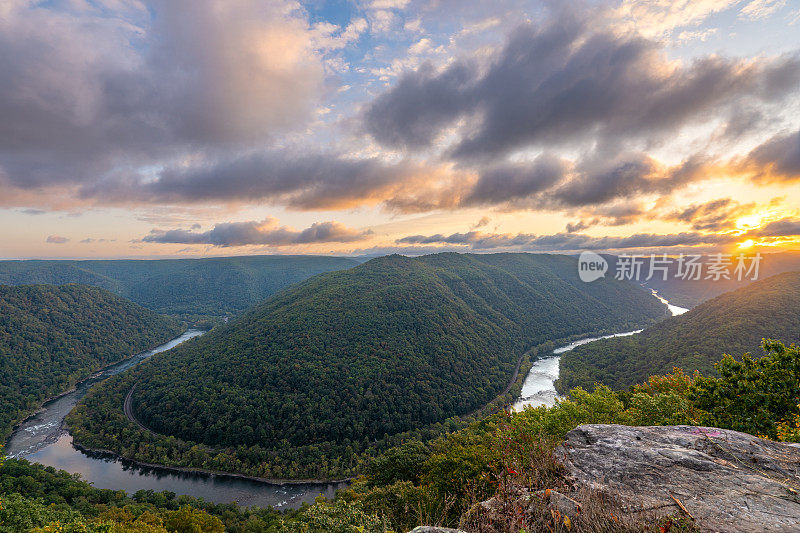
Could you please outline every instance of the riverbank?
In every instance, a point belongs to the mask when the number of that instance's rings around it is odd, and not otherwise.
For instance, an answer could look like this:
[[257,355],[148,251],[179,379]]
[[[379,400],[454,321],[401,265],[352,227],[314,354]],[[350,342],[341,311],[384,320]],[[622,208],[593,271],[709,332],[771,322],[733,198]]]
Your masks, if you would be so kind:
[[[530,370],[523,383],[522,390],[513,403],[513,408],[518,411],[527,406],[552,406],[559,397],[559,392],[556,385],[560,375],[560,355],[582,345],[599,340],[633,335],[642,332],[643,328],[630,331],[608,334],[591,334],[571,339],[556,349],[553,345],[548,353],[535,359]],[[651,291],[654,296],[666,306],[665,311],[668,316],[675,316],[685,313],[688,309],[673,305],[654,290],[643,285],[643,287]],[[653,323],[646,323],[641,326],[645,327]]]
[[[267,459],[265,463],[242,465],[243,469],[228,469],[240,457],[224,449],[180,440],[154,431],[142,423],[134,414],[132,397],[136,387],[136,377],[132,376],[113,386],[114,405],[120,405],[113,410],[120,412],[114,415],[115,424],[119,425],[123,419],[128,427],[140,434],[139,441],[129,443],[120,448],[103,446],[101,441],[93,442],[92,432],[84,433],[87,417],[70,415],[68,421],[77,423],[70,430],[81,449],[99,451],[143,467],[156,468],[174,472],[234,476],[238,478],[276,484],[342,483],[349,480],[364,467],[372,456],[381,449],[385,449],[410,439],[430,440],[509,407],[519,398],[525,380],[536,360],[546,357],[556,346],[608,332],[606,330],[595,330],[544,342],[525,351],[517,359],[509,380],[493,399],[479,408],[459,416],[407,432],[390,436],[383,446],[376,444],[365,453],[357,456],[354,464],[344,465],[346,470],[331,471],[331,477],[307,477],[299,478],[259,475],[266,465],[272,468],[273,462]],[[175,457],[168,451],[177,447],[185,452]],[[142,446],[149,447],[151,451],[143,456],[138,454]],[[199,456],[193,461],[185,460],[189,452]],[[97,411],[97,406],[92,406],[92,410]],[[129,450],[137,455],[128,455]]]
[[87,448],[73,441],[72,446],[76,449],[88,455],[94,455],[100,458],[117,460],[124,464],[160,471],[197,475],[203,475],[223,478],[245,480],[276,486],[295,485],[338,485],[352,482],[352,477],[337,479],[287,479],[265,478],[236,473],[191,467],[170,466],[140,461],[126,458],[111,450]]
[[92,370],[85,376],[76,379],[69,389],[60,392],[41,401],[38,407],[29,411],[25,416],[8,428],[2,431],[1,435],[5,444],[17,430],[32,419],[42,413],[46,405],[56,401],[68,395],[76,392],[79,386],[100,378],[103,374],[117,365],[121,365],[143,355],[147,354],[168,343],[172,340],[182,337],[188,332],[195,330],[187,327],[175,337],[157,342],[150,348],[142,350],[111,363],[99,367]]
[[[405,433],[391,436],[393,444],[413,438],[422,438],[428,440],[459,427],[463,427],[475,421],[512,406],[519,397],[525,380],[535,361],[548,356],[556,346],[605,333],[608,330],[596,330],[553,340],[549,340],[527,350],[517,359],[512,375],[502,391],[490,401],[477,409],[453,419]],[[300,485],[326,483],[335,484],[347,482],[353,479],[352,475],[326,478],[282,478],[264,477],[236,471],[169,464],[125,457],[119,452],[104,448],[96,448],[75,442],[75,446],[83,450],[100,452],[108,457],[122,460],[137,466],[181,473],[193,473],[222,476],[280,485],[289,484]],[[137,384],[131,382],[123,392],[122,411],[124,417],[140,431],[162,439],[169,436],[155,432],[143,424],[133,413],[132,396]],[[227,455],[224,449],[214,449],[210,447],[206,450],[210,457],[216,457],[220,454]],[[371,454],[364,454],[359,459],[359,463],[366,464]],[[181,441],[182,445],[192,446],[192,443]],[[417,435],[421,431],[425,436]],[[199,445],[205,450],[205,445]]]
[[[8,432],[8,437],[4,440],[5,450],[9,457],[14,457],[20,454],[31,453],[30,451],[20,450],[14,441],[21,433],[36,433],[36,420],[53,408],[60,411],[57,406],[70,398],[88,390],[90,387],[106,378],[130,368],[154,354],[172,347],[176,344],[203,333],[201,331],[187,328],[177,336],[166,341],[162,341],[149,349],[141,351],[113,362],[91,370],[89,375],[75,381],[71,387],[43,400],[36,409],[30,412],[18,422],[14,424]],[[56,421],[45,424],[50,433],[64,430],[63,416],[59,416]],[[71,408],[74,402],[67,401]],[[55,437],[51,433],[48,437]]]
[[45,404],[41,410],[13,434],[5,451],[12,457],[19,458],[77,475],[97,488],[124,491],[131,495],[141,490],[154,492],[167,491],[181,495],[187,495],[217,504],[237,503],[242,506],[285,508],[297,508],[304,504],[311,504],[321,495],[332,499],[337,490],[349,485],[345,478],[330,478],[331,483],[318,483],[322,479],[285,479],[278,477],[263,477],[201,468],[171,467],[144,461],[137,463],[111,451],[81,446],[75,443],[64,422],[66,416],[86,393],[105,377],[119,373],[145,360],[154,353],[166,350],[202,332],[191,330],[159,347],[120,362],[106,369],[104,374],[80,382],[75,389]]
[[515,411],[520,411],[527,406],[536,407],[541,406],[552,407],[559,397],[555,384],[559,377],[560,367],[560,356],[564,353],[582,345],[604,339],[633,335],[642,331],[642,329],[595,337],[584,337],[568,344],[554,349],[534,362],[529,373],[526,377],[520,394],[512,406]]

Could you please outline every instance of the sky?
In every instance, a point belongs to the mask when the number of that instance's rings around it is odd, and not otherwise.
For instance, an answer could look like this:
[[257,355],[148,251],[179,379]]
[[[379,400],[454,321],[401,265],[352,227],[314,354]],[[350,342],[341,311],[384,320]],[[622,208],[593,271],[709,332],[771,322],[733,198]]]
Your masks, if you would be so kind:
[[473,2],[462,0],[3,0],[0,4],[0,258],[188,257],[253,254],[339,254],[530,251],[568,253],[585,250],[637,253],[800,249],[800,0],[548,0]]

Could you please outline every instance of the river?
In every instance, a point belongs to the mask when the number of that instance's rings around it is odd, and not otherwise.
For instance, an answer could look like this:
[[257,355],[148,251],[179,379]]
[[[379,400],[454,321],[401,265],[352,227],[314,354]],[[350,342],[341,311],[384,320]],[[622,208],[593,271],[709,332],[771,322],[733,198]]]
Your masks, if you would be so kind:
[[241,505],[282,508],[297,508],[304,502],[312,503],[320,493],[330,498],[344,483],[315,484],[272,484],[230,476],[180,472],[161,468],[142,467],[109,455],[81,452],[72,445],[72,437],[63,427],[64,418],[93,385],[140,363],[156,353],[167,350],[204,332],[197,330],[190,330],[182,335],[150,351],[140,354],[111,366],[79,383],[74,390],[46,403],[38,413],[24,422],[11,435],[4,449],[9,458],[20,458],[77,474],[98,488],[124,490],[131,494],[141,489],[159,491],[168,490],[180,495],[185,494],[217,503],[237,502]]
[[[77,474],[96,487],[117,490],[124,490],[130,494],[142,489],[158,491],[168,490],[180,495],[185,494],[217,503],[237,503],[244,506],[272,506],[276,508],[297,508],[304,502],[312,503],[317,496],[324,495],[330,498],[347,483],[305,484],[272,484],[230,476],[181,472],[163,468],[143,467],[109,455],[83,452],[72,446],[72,437],[63,427],[64,418],[93,385],[140,363],[154,354],[167,350],[204,332],[197,330],[190,330],[182,335],[150,351],[140,354],[111,366],[79,383],[74,390],[46,403],[38,413],[21,424],[12,434],[5,446],[5,452],[9,458],[20,458]],[[641,329],[607,336],[583,339],[554,350],[552,355],[535,361],[524,382],[520,398],[513,406],[520,411],[524,406],[553,405],[558,396],[553,385],[558,376],[560,354],[596,340],[619,336],[633,335]],[[672,305],[653,291],[654,295],[666,304],[673,316],[689,310]]]
[[[560,358],[562,354],[575,348],[598,340],[616,337],[629,336],[641,332],[641,329],[611,335],[582,339],[556,349],[549,356],[538,359],[533,364],[523,383],[520,396],[513,406],[514,410],[520,411],[526,406],[553,406],[558,396],[553,383],[558,379]],[[688,309],[673,305],[651,289],[653,295],[666,305],[672,316],[676,316],[685,313]]]

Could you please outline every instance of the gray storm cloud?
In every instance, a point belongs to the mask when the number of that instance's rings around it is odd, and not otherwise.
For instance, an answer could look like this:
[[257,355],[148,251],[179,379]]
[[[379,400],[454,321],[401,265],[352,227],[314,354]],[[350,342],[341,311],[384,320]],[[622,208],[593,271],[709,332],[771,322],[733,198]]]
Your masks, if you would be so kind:
[[746,237],[787,237],[800,235],[800,219],[792,218],[786,218],[770,222],[759,228],[751,231],[747,233]]
[[303,122],[321,91],[323,72],[321,61],[312,51],[306,20],[287,11],[288,1],[278,0],[215,3],[186,0],[151,0],[144,4],[119,4],[111,16],[102,8],[86,4],[82,10],[56,1],[54,10],[39,3],[11,2],[0,18],[0,166],[0,177],[15,187],[28,188],[60,183],[84,183],[126,174],[139,167],[181,158],[197,149],[226,152],[266,141],[272,135]]
[[473,232],[444,235],[439,234],[427,236],[420,235],[408,236],[397,240],[397,244],[437,244],[466,245],[475,250],[486,250],[500,248],[518,248],[533,251],[607,250],[633,248],[644,248],[731,244],[737,238],[729,235],[705,234],[690,232],[663,235],[653,234],[638,234],[622,237],[593,237],[588,235],[568,232],[541,236],[530,234],[491,234],[474,231]]
[[797,88],[800,77],[800,61],[796,55],[754,61],[707,56],[679,68],[669,63],[660,45],[639,36],[593,29],[592,21],[564,11],[541,26],[525,25],[513,32],[504,48],[493,57],[488,69],[468,60],[457,61],[440,72],[427,64],[401,78],[398,83],[369,105],[364,116],[364,127],[376,140],[389,147],[412,149],[429,147],[443,131],[461,119],[470,119],[451,155],[459,159],[494,157],[528,146],[558,146],[596,138],[623,139],[638,136],[663,135],[692,122],[702,120],[711,113],[730,109],[732,103],[779,101]]
[[775,136],[755,148],[747,157],[747,163],[751,166],[758,177],[769,179],[785,180],[790,181],[800,179],[800,130],[794,132]]
[[705,231],[720,231],[734,229],[737,218],[753,211],[756,206],[756,203],[741,204],[729,198],[711,201],[703,204],[693,204],[688,207],[668,213],[663,218],[667,220],[683,222],[691,225],[693,229]]
[[463,201],[465,205],[502,203],[514,198],[526,198],[549,188],[563,180],[569,171],[567,162],[551,154],[542,154],[531,163],[501,164],[491,166],[480,172],[479,179]]
[[431,174],[419,165],[407,162],[387,163],[377,157],[358,159],[323,153],[297,153],[290,150],[263,151],[239,157],[221,159],[189,166],[167,168],[159,173],[157,179],[107,180],[86,185],[80,190],[83,197],[122,201],[133,199],[150,202],[169,201],[177,202],[238,201],[261,201],[280,202],[297,209],[334,208],[348,207],[360,203],[378,203],[402,184]]
[[[303,210],[341,209],[380,204],[393,211],[415,212],[481,206],[550,210],[600,206],[645,195],[666,195],[706,176],[714,158],[698,152],[676,166],[664,166],[640,148],[629,149],[625,142],[633,137],[651,145],[684,126],[715,118],[730,119],[727,135],[735,138],[761,119],[760,106],[783,101],[800,83],[800,61],[796,55],[739,60],[710,55],[682,65],[668,61],[661,43],[591,23],[582,4],[560,10],[537,25],[521,25],[484,62],[457,57],[443,69],[425,64],[401,77],[392,87],[365,104],[361,125],[383,146],[410,151],[405,160],[381,155],[359,158],[342,151],[295,144],[279,134],[303,125],[324,91],[322,60],[313,48],[308,21],[285,0],[223,2],[213,9],[203,2],[152,0],[109,17],[93,11],[52,10],[33,3],[12,3],[0,27],[0,187],[34,190],[77,184],[77,200],[97,204],[272,203]],[[769,172],[773,180],[800,177],[800,132],[773,137],[744,158],[749,173]],[[435,144],[443,135],[454,142],[448,149]],[[507,156],[519,150],[530,151],[529,159]]]
[[157,243],[190,244],[203,244],[222,247],[260,245],[280,247],[289,245],[319,243],[343,243],[359,241],[367,237],[370,233],[349,228],[337,222],[327,222],[315,223],[302,231],[279,225],[277,220],[269,218],[262,221],[253,221],[216,224],[213,229],[203,232],[180,229],[174,230],[154,230],[149,234],[142,238],[142,242]]

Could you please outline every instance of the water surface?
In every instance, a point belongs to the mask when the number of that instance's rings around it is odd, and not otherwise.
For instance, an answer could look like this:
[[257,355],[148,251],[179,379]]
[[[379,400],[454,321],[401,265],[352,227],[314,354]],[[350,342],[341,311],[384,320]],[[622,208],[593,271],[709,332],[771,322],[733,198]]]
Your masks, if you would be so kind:
[[344,487],[345,483],[307,484],[271,484],[230,476],[180,472],[168,469],[144,467],[104,454],[83,452],[72,446],[72,437],[63,427],[64,418],[93,385],[140,363],[155,354],[169,349],[204,332],[197,330],[190,330],[172,341],[109,367],[78,384],[74,390],[45,404],[37,414],[20,425],[12,434],[5,447],[5,453],[12,458],[20,458],[77,474],[98,488],[124,490],[130,494],[139,490],[170,491],[180,495],[185,494],[217,503],[236,502],[244,506],[295,508],[306,502],[311,503],[320,493],[331,498],[337,489]]
[[[237,502],[241,505],[283,508],[297,508],[304,502],[310,503],[319,495],[330,497],[347,483],[303,484],[271,484],[230,476],[180,472],[162,468],[143,467],[108,455],[81,451],[72,446],[72,437],[63,427],[64,418],[93,385],[140,363],[155,354],[169,349],[204,332],[197,330],[190,330],[179,337],[154,349],[111,366],[78,384],[74,390],[45,404],[37,414],[23,423],[14,431],[4,449],[8,457],[21,458],[78,474],[96,487],[117,490],[124,490],[130,494],[139,490],[170,491],[202,498],[215,503]],[[554,350],[552,355],[535,361],[523,384],[521,396],[513,406],[520,411],[524,406],[553,405],[558,396],[552,383],[558,378],[560,355],[579,346],[605,338],[632,335],[642,330],[637,330],[618,334],[579,340]],[[653,291],[654,295],[667,305],[674,316],[689,310],[672,305]]]
[[[526,377],[519,397],[513,406],[514,410],[520,411],[526,406],[553,406],[558,396],[554,384],[559,375],[559,364],[561,354],[583,345],[603,339],[633,335],[642,331],[642,329],[610,335],[582,339],[556,349],[549,356],[541,358],[535,361]],[[667,306],[670,313],[674,316],[686,313],[689,309],[670,304],[667,300],[658,295],[656,291],[651,289],[654,296]]]

